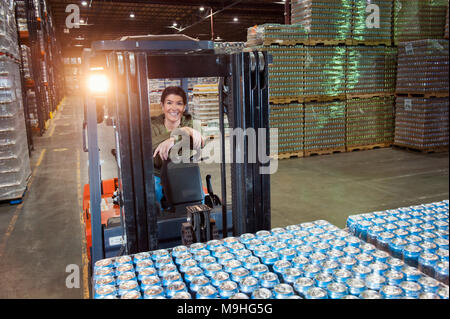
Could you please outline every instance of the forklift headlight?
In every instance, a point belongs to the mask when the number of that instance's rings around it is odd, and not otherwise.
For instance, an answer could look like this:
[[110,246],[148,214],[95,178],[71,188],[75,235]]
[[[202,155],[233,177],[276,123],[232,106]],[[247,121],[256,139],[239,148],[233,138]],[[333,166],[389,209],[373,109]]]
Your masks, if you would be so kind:
[[88,89],[93,93],[106,93],[108,89],[109,83],[108,79],[105,75],[101,74],[91,74],[88,80]]

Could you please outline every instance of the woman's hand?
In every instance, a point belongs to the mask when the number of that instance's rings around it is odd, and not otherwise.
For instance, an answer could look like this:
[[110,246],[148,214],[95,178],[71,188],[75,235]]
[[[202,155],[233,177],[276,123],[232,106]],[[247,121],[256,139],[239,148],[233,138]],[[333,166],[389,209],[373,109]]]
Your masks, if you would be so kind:
[[174,146],[175,140],[172,136],[171,138],[170,138],[159,144],[155,150],[153,157],[155,157],[159,154],[161,158],[161,159],[166,160],[168,159],[170,149]]
[[201,133],[194,129],[189,127],[183,127],[182,129],[186,131],[192,138],[193,142],[193,148],[195,149],[199,149],[203,147],[204,143],[203,138],[201,135]]

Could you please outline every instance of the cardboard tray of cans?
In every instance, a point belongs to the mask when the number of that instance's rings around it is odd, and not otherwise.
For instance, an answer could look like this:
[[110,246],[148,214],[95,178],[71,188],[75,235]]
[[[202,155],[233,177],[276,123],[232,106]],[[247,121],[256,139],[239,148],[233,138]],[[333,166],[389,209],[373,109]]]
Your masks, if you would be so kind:
[[[449,216],[448,200],[445,201],[407,207],[402,207],[397,209],[350,216],[347,221],[349,232],[361,239],[375,246],[382,251],[387,252],[394,257],[403,260],[406,265],[417,268],[423,273],[435,279],[448,286],[449,272],[449,228],[448,224]],[[438,284],[433,287],[427,285],[433,281],[428,278],[426,281],[416,278],[422,288],[435,294]]]
[[93,298],[115,298],[234,299],[352,299],[411,298],[448,298],[448,287],[398,259],[326,221],[319,220],[311,222],[249,234],[185,246],[178,246],[168,250],[163,249],[126,256],[101,260],[95,263],[93,281]]
[[277,137],[278,141],[278,145],[275,144],[271,137],[271,153],[288,152],[298,152],[303,150],[304,112],[304,108],[303,104],[297,103],[293,103],[289,104],[270,104],[270,113],[269,117],[270,127],[278,129]]

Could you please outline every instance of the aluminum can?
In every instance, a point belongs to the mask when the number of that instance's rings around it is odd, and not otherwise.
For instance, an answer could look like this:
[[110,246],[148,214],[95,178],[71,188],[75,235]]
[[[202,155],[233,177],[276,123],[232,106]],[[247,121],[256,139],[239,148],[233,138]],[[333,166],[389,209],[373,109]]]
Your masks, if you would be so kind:
[[211,240],[207,242],[206,243],[206,249],[207,249],[212,252],[213,251],[217,248],[224,245],[223,244],[222,241],[218,240]]
[[303,267],[303,273],[305,277],[314,278],[317,274],[321,272],[322,268],[317,264],[308,264]]
[[112,285],[102,285],[104,286],[100,286],[96,289],[95,290],[94,298],[96,299],[100,299],[113,298],[117,296],[117,292],[116,288]]
[[236,282],[229,280],[224,282],[223,282],[219,285],[218,290],[219,294],[221,298],[226,299],[239,292],[238,285]]
[[347,295],[342,298],[340,299],[360,299],[360,298],[354,295]]
[[215,247],[214,250],[211,251],[211,255],[214,257],[219,258],[223,255],[230,252],[230,249],[228,247],[224,246],[217,246],[219,247]]
[[269,246],[269,247],[275,243],[277,242],[281,242],[278,239],[278,237],[274,236],[271,235],[271,236],[266,237],[261,240],[263,240],[263,244]]
[[271,252],[268,252],[262,256],[261,260],[263,264],[265,264],[269,266],[273,266],[273,265],[276,261],[280,260],[280,256],[278,253],[270,251]]
[[419,270],[426,274],[427,275],[433,277],[435,276],[435,267],[437,263],[438,261],[439,263],[439,258],[437,255],[430,253],[423,253],[419,256],[418,260],[418,264]]
[[400,288],[402,288],[406,296],[412,297],[417,299],[422,292],[422,287],[417,282],[409,281],[404,281],[400,284]]
[[278,274],[280,274],[280,275],[284,273],[284,269],[285,270],[292,267],[292,263],[286,260],[278,260],[280,261],[276,261],[273,266],[273,271]]
[[239,251],[246,249],[246,246],[243,244],[239,242],[235,243],[230,246],[230,252],[234,254],[235,254]]
[[302,229],[297,225],[288,225],[290,226],[286,226],[285,229],[286,231],[290,233],[294,233],[294,232]]
[[120,283],[118,287],[118,293],[120,296],[129,291],[135,290],[139,291],[139,285],[137,281],[138,280],[128,280],[130,281],[125,281]]
[[211,278],[211,284],[216,287],[219,287],[221,283],[226,281],[230,280],[230,274],[226,272],[222,271],[221,271],[214,273],[214,274]]
[[367,242],[372,244],[376,244],[379,234],[386,230],[384,229],[386,228],[376,225],[369,227],[367,234]]
[[329,225],[322,227],[322,228],[334,236],[334,233],[341,230],[340,228],[334,225],[330,224]]
[[356,238],[357,237],[365,241],[367,241],[368,229],[375,224],[372,223],[374,222],[363,220],[357,223],[354,233],[355,233]]
[[198,293],[197,292],[201,286],[202,287],[205,286],[210,285],[210,281],[206,276],[202,275],[199,276],[195,277],[191,280],[191,281],[189,285],[190,290],[194,293]]
[[[437,220],[439,221],[435,221],[434,225],[437,229],[443,231],[447,231],[448,233],[449,227],[449,223],[447,221],[443,220]],[[448,217],[444,216],[443,217],[444,219],[448,219]]]
[[271,289],[275,286],[280,283],[280,281],[278,277],[275,273],[269,272],[268,272],[261,274],[261,276],[259,278],[261,287]]
[[221,264],[217,263],[211,263],[207,265],[206,266],[204,269],[204,273],[207,277],[211,277],[217,272],[222,271],[223,267]]
[[316,252],[324,254],[331,249],[331,245],[327,244],[329,243],[321,242],[319,242],[313,245],[313,246]]
[[305,299],[328,299],[327,291],[325,289],[317,287],[312,287],[308,289],[305,294]]
[[436,228],[433,224],[429,223],[424,223],[421,225],[421,229],[422,228],[424,232],[432,232],[436,230]]
[[327,293],[330,299],[342,299],[348,293],[346,285],[342,283],[338,283],[334,282],[329,284],[328,284],[327,288],[326,286]]
[[297,268],[289,268],[285,269],[282,275],[284,282],[291,284],[294,284],[296,280],[302,276],[302,271]]
[[173,264],[173,261],[171,257],[169,256],[165,256],[167,257],[162,257],[154,261],[154,264],[157,269],[159,269],[164,266],[169,264]]
[[254,251],[254,255],[260,258],[261,258],[267,253],[271,251],[270,247],[266,245],[261,245],[257,247],[256,248]]
[[239,238],[239,241],[244,244],[246,244],[251,240],[256,238],[256,235],[252,233],[244,233],[246,234],[242,234]]
[[121,294],[121,299],[142,299],[142,296],[140,292],[135,290],[134,290],[126,292],[122,296]]
[[449,233],[448,229],[446,230],[439,230],[435,233],[439,236],[438,237],[448,240],[449,238]]
[[386,251],[376,250],[378,251],[373,252],[372,255],[374,257],[375,261],[385,263],[390,256]]
[[136,278],[136,274],[137,273],[129,271],[131,272],[124,272],[120,274],[119,275],[116,281],[119,286],[122,282],[123,282],[131,280],[137,280]]
[[318,273],[314,278],[315,284],[316,286],[321,288],[325,288],[333,281],[333,277],[331,274],[322,272],[320,273]]
[[352,269],[352,271],[354,275],[355,278],[364,279],[369,275],[372,273],[372,269],[367,266],[366,266],[359,264],[360,265],[355,265]]
[[384,227],[386,232],[391,233],[392,233],[396,230],[398,229],[398,225],[397,227],[396,225],[392,223],[388,223],[383,226]]
[[258,278],[252,276],[248,276],[244,278],[239,282],[239,287],[241,292],[248,294],[252,294],[259,286],[259,282]]
[[368,290],[363,291],[359,297],[361,298],[359,299],[382,299],[382,298],[381,294],[377,291],[368,289]]
[[300,256],[309,257],[314,251],[313,247],[312,247],[308,245],[304,245],[297,248],[297,252],[298,256]]
[[352,272],[344,268],[340,268],[334,271],[334,275],[335,281],[341,283],[345,283],[348,279],[352,277]]
[[244,249],[237,251],[235,254],[236,259],[242,262],[243,261],[248,257],[253,256],[252,252],[250,250],[246,249]]
[[345,256],[344,252],[341,250],[333,249],[328,252],[328,259],[332,260],[337,261],[341,258]]
[[304,243],[301,239],[294,238],[294,239],[289,240],[288,244],[287,242],[287,247],[290,248],[296,249],[301,246],[305,244]]
[[376,245],[378,248],[384,251],[388,251],[390,243],[395,237],[395,235],[393,233],[384,231],[386,232],[379,233],[378,241]]
[[306,236],[308,237],[304,237],[303,240],[305,243],[305,244],[310,246],[313,247],[316,243],[320,242],[320,238],[316,236]]
[[439,281],[435,280],[436,279],[429,277],[423,276],[419,279],[418,283],[422,286],[423,291],[426,292],[437,293],[438,288],[439,290],[440,285]]
[[227,237],[222,240],[224,246],[229,247],[227,248],[231,248],[232,245],[236,243],[240,243],[239,238],[235,237]]
[[196,299],[217,299],[218,297],[218,293],[216,288],[210,285],[208,285],[206,286],[200,287],[196,294]]
[[402,296],[403,298],[403,291],[400,287],[391,285],[384,285],[380,290],[380,292],[381,294],[384,299],[400,299]]
[[446,287],[442,286],[438,289],[437,293],[439,297],[440,296],[441,299],[449,299],[449,289],[448,285]]
[[263,239],[263,238],[271,236],[271,235],[270,231],[264,230],[260,230],[259,232],[258,230],[255,234],[258,239]]
[[120,256],[115,259],[115,268],[117,268],[121,266],[121,265],[128,264],[132,264],[132,257],[130,256]]
[[242,267],[234,269],[231,273],[231,279],[236,282],[239,282],[246,277],[250,275],[250,271],[247,269],[243,267]]
[[230,259],[223,263],[224,269],[224,271],[231,273],[232,272],[236,269],[242,267],[242,262],[236,259]]
[[362,251],[358,248],[353,246],[348,246],[344,248],[343,249],[344,254],[348,257],[355,257],[355,256],[360,254],[361,252]]
[[260,264],[253,266],[253,268],[251,270],[251,275],[255,277],[260,278],[261,275],[267,272],[269,272],[269,269],[267,265],[261,264]]
[[348,291],[351,295],[359,296],[362,292],[366,290],[365,280],[358,278],[348,278],[345,284],[347,285]]
[[194,255],[195,255],[196,252],[200,250],[206,249],[207,245],[204,243],[192,243],[189,248],[189,252]]
[[161,249],[153,251],[151,256],[153,261],[157,261],[155,260],[165,257],[170,257],[170,254],[168,250],[166,249]]
[[345,241],[347,246],[356,247],[354,248],[359,248],[361,244],[361,240],[357,237],[353,236],[348,236],[343,240]]
[[181,254],[190,252],[188,247],[183,245],[179,245],[179,246],[174,247],[171,252],[172,257],[176,258]]
[[330,225],[330,223],[328,221],[324,220],[319,220],[312,222],[315,223],[313,224],[322,228],[325,226]]
[[329,259],[322,262],[321,266],[323,270],[323,272],[331,274],[333,274],[335,270],[339,268],[340,264],[336,261],[331,259]]
[[210,251],[206,249],[202,249],[197,251],[196,251],[193,256],[193,258],[199,262],[205,257],[210,256]]
[[378,291],[378,289],[379,291],[384,284],[385,286],[386,280],[386,278],[380,275],[376,274],[371,274],[366,277],[366,285],[369,289]]
[[152,267],[148,267],[143,269],[138,273],[138,280],[141,282],[144,277],[153,276],[157,276],[158,274],[157,269]]
[[178,270],[175,264],[167,264],[163,266],[158,270],[158,275],[161,277],[163,277],[171,273],[178,273]]
[[104,268],[112,268],[115,266],[114,261],[112,258],[110,258],[106,259],[98,260],[94,265],[94,273],[97,269]]
[[291,263],[292,263],[293,266],[298,268],[301,269],[310,262],[308,258],[303,256],[298,256],[294,258]]
[[309,259],[312,264],[316,264],[318,265],[320,264],[327,259],[327,256],[325,254],[317,252],[313,253],[309,256]]
[[316,228],[311,228],[309,231],[309,233],[313,236],[318,237],[326,232],[322,229],[318,227],[314,227]]
[[295,239],[303,240],[305,238],[311,235],[310,234],[308,231],[304,230],[298,230],[293,233]]
[[435,269],[435,278],[448,286],[449,284],[449,263],[448,261],[444,262],[445,261],[440,261],[436,264]]
[[413,281],[417,282],[420,278],[422,275],[420,271],[417,268],[409,266],[404,266],[401,271],[403,272],[407,281]]
[[95,278],[94,283],[94,288],[96,291],[99,287],[107,285],[114,286],[115,286],[116,282],[114,276],[102,276],[104,277]]
[[146,259],[148,260],[142,260],[137,262],[135,266],[135,270],[136,272],[140,272],[142,269],[150,267],[153,267],[153,263],[151,259]]
[[160,278],[156,275],[152,275],[150,276],[146,276],[142,278],[140,288],[143,291],[145,291],[148,287],[155,286],[155,285],[162,286],[162,282]]
[[180,266],[179,270],[181,271],[179,272],[185,273],[191,268],[198,266],[198,262],[193,259],[189,259],[184,261],[183,262]]
[[416,226],[412,226],[408,228],[407,227],[407,231],[410,233],[411,237],[412,235],[417,236],[423,232],[423,229],[420,227]]
[[243,261],[243,266],[248,269],[251,270],[255,265],[260,264],[260,261],[258,257],[254,256],[252,256],[245,258]]
[[207,256],[205,257],[204,257],[200,260],[199,265],[202,269],[206,269],[206,268],[208,265],[216,263],[216,258],[212,256]]
[[418,259],[421,253],[422,253],[422,249],[419,246],[410,244],[406,246],[405,247],[403,251],[403,259],[405,263],[409,265],[414,267],[418,267]]
[[312,278],[304,277],[299,277],[294,283],[294,287],[297,292],[303,296],[305,296],[306,293],[309,288],[314,287],[314,281]]
[[217,262],[223,265],[229,261],[232,260],[236,259],[235,258],[234,254],[228,252],[221,255],[222,256],[217,257]]
[[385,218],[381,218],[377,217],[378,218],[374,218],[370,221],[374,224],[372,225],[376,225],[378,226],[383,225],[387,223],[387,220]]
[[247,249],[254,251],[256,250],[256,248],[262,245],[263,245],[263,241],[257,238],[249,240],[247,244],[246,245]]
[[338,261],[340,263],[341,267],[346,269],[351,270],[353,266],[357,264],[357,262],[355,258],[345,256],[345,257],[340,258]]
[[184,280],[189,283],[193,278],[202,275],[204,275],[203,271],[200,267],[196,266],[194,267],[192,267],[185,272],[184,275]]
[[395,238],[399,238],[404,239],[408,236],[410,235],[409,231],[403,228],[399,228],[391,232],[394,234]]
[[367,243],[363,243],[360,245],[360,249],[361,249],[363,253],[371,254],[376,250],[376,246],[372,245],[374,244]]
[[272,288],[272,292],[276,300],[277,299],[286,299],[290,297],[295,295],[293,287],[291,285],[283,283],[281,283]]
[[244,293],[239,293],[235,294],[228,298],[229,299],[249,299],[248,295],[247,295]]
[[272,250],[273,251],[278,253],[282,250],[287,248],[289,246],[285,243],[281,242],[276,242],[270,245],[270,246]]
[[390,270],[386,272],[385,275],[387,282],[388,285],[393,285],[397,286],[400,285],[401,282],[405,280],[405,275],[400,271]]
[[362,253],[355,256],[354,257],[357,261],[358,264],[366,266],[374,262],[374,257],[371,255],[366,253]]
[[279,256],[281,260],[285,260],[290,261],[294,258],[296,257],[297,253],[295,249],[291,248],[288,248],[284,249],[279,252]]
[[419,295],[419,299],[441,299],[438,295],[430,292],[424,292]]
[[404,248],[408,245],[408,242],[405,240],[401,238],[397,238],[393,239],[390,245],[389,250],[392,255],[393,256],[397,258],[403,258],[403,252]]
[[162,283],[164,287],[168,287],[171,283],[179,281],[183,281],[183,279],[180,273],[176,272],[172,272],[162,276]]
[[331,233],[327,231],[326,233],[319,235],[319,238],[322,243],[325,243],[329,244],[329,242],[337,238],[335,237],[337,236],[335,236]]
[[193,259],[193,255],[191,253],[187,252],[183,252],[183,253],[178,254],[176,258],[175,259],[175,264],[179,266],[186,260],[191,259]]
[[443,249],[448,251],[449,249],[449,243],[448,239],[441,238],[437,238],[433,241],[438,247],[438,249]]
[[122,264],[117,267],[115,271],[115,275],[118,276],[122,273],[127,272],[134,272],[135,270],[132,264],[130,263],[126,263],[128,264]]
[[361,221],[365,219],[360,215],[353,215],[348,217],[346,223],[346,227],[352,232],[354,232],[356,228],[356,225]]
[[402,229],[408,229],[406,228],[411,227],[411,223],[407,222],[409,221],[404,220],[400,220],[396,222],[393,223],[396,225],[396,226]]
[[272,291],[266,288],[258,288],[254,290],[251,296],[251,299],[272,299],[273,297]]
[[315,227],[315,225],[311,222],[307,222],[297,225],[301,227],[301,229],[306,230],[310,230],[310,229]]
[[382,276],[389,270],[389,266],[385,263],[379,262],[378,261],[369,265],[369,267],[372,271],[372,273],[378,275]]
[[189,292],[181,291],[183,292],[178,292],[173,295],[171,299],[192,299],[192,297],[190,293]]
[[181,281],[177,281],[169,284],[166,289],[167,295],[167,297],[171,298],[176,294],[180,292],[188,292],[188,290],[185,283]]
[[337,239],[345,240],[345,238],[349,237],[347,236],[351,236],[347,231],[341,230],[334,233],[334,235],[335,235]]
[[406,237],[405,240],[407,240],[409,244],[416,245],[417,245],[424,240],[419,236],[415,235],[410,235]]

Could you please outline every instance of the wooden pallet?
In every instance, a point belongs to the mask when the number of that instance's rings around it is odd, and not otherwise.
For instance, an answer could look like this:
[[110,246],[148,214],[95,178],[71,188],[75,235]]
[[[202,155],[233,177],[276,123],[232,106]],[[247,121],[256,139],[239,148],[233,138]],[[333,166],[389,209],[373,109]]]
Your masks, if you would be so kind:
[[308,45],[311,46],[326,46],[345,45],[352,45],[352,40],[349,39],[345,40],[335,40],[315,39],[309,39],[308,41]]
[[341,153],[345,152],[345,147],[340,147],[336,148],[327,149],[311,150],[304,150],[304,156],[307,157],[318,155],[328,155],[336,153]]
[[323,102],[338,101],[342,101],[346,100],[346,98],[345,94],[340,94],[342,95],[328,96],[325,95],[321,96],[304,96],[303,99],[304,102]]
[[346,146],[346,150],[347,152],[360,151],[378,149],[383,148],[387,148],[392,146],[392,144],[390,143],[381,143],[379,144],[364,145],[356,146]]
[[365,99],[379,97],[384,97],[393,96],[393,93],[383,92],[379,92],[377,93],[346,93],[346,99],[357,99],[355,98]]
[[395,95],[397,97],[419,98],[438,98],[449,97],[449,93],[448,91],[446,92],[442,92],[422,93],[414,93],[400,92],[396,92]]
[[387,40],[385,41],[380,41],[362,40],[353,40],[355,39],[351,40],[351,45],[356,46],[392,46],[392,42]]
[[279,153],[273,157],[279,160],[284,159],[296,158],[300,158],[304,157],[304,153],[303,151],[299,151],[297,152],[289,152]]
[[298,103],[303,103],[303,98],[298,96],[299,97],[294,97],[271,97],[269,98],[269,102],[275,104],[281,104]]
[[276,45],[286,46],[303,45],[307,45],[309,44],[309,40],[307,39],[298,39],[294,40],[294,39],[289,40],[279,39],[267,39],[263,41],[263,45],[265,46]]
[[449,147],[441,147],[424,149],[415,147],[414,146],[399,144],[400,143],[395,143],[393,146],[397,148],[413,152],[418,152],[427,154],[434,153],[444,153],[449,151]]

